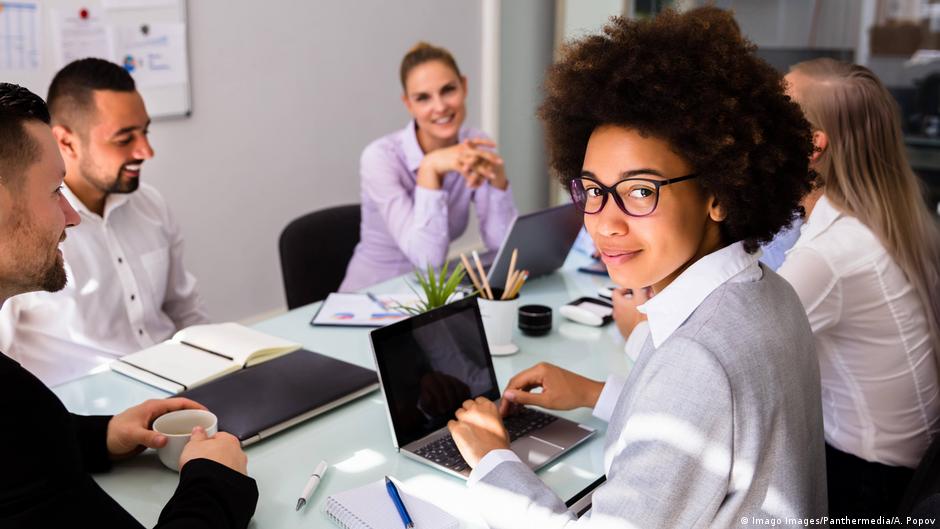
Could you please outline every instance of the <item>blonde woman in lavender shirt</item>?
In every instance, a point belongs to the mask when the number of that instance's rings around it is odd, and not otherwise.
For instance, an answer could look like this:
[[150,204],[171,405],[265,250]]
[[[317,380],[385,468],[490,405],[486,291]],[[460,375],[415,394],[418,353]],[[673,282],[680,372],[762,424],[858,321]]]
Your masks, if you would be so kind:
[[414,267],[441,266],[446,259],[449,243],[463,233],[467,226],[471,202],[476,209],[483,241],[488,248],[498,247],[517,212],[505,173],[503,160],[495,151],[495,145],[483,132],[465,126],[467,84],[451,54],[445,49],[420,42],[406,54],[401,64],[402,100],[413,118],[404,129],[382,137],[368,145],[363,152],[360,163],[362,212],[360,239],[346,272],[340,291],[353,291],[411,271]]

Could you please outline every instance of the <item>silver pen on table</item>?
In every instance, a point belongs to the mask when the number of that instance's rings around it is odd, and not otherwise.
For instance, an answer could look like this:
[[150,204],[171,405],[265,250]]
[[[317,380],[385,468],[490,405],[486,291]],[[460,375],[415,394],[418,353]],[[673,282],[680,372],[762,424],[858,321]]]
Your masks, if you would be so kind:
[[325,460],[319,463],[305,485],[301,496],[297,502],[295,511],[299,511],[306,503],[315,491],[327,469],[328,465]]

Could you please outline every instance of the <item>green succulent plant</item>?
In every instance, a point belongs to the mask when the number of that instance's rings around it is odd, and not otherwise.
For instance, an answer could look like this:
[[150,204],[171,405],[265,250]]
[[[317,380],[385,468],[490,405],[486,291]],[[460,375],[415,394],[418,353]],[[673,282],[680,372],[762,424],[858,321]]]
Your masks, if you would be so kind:
[[415,305],[402,305],[395,308],[412,315],[424,313],[447,304],[466,274],[463,264],[458,263],[453,270],[449,270],[449,264],[445,263],[442,269],[437,274],[431,265],[427,265],[427,273],[423,274],[417,267],[414,272],[415,278],[422,291],[418,292],[413,286],[408,286],[422,299]]

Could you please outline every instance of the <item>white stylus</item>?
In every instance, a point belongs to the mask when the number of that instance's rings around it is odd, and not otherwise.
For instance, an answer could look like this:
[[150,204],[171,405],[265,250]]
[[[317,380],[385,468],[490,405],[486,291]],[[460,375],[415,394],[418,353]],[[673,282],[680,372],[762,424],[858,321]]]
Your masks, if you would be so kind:
[[310,477],[303,490],[301,497],[298,499],[295,510],[298,511],[303,507],[314,492],[319,484],[328,466],[327,462],[324,460],[319,463]]

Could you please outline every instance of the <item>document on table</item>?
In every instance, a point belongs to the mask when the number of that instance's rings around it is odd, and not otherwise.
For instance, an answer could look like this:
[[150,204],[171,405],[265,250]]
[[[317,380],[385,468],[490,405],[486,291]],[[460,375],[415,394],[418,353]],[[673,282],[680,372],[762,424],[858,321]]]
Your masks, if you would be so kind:
[[385,294],[377,294],[372,297],[366,294],[342,293],[331,293],[323,302],[310,324],[317,326],[346,326],[379,327],[405,319],[411,315],[402,307],[416,306],[420,300],[417,294],[411,293]]

